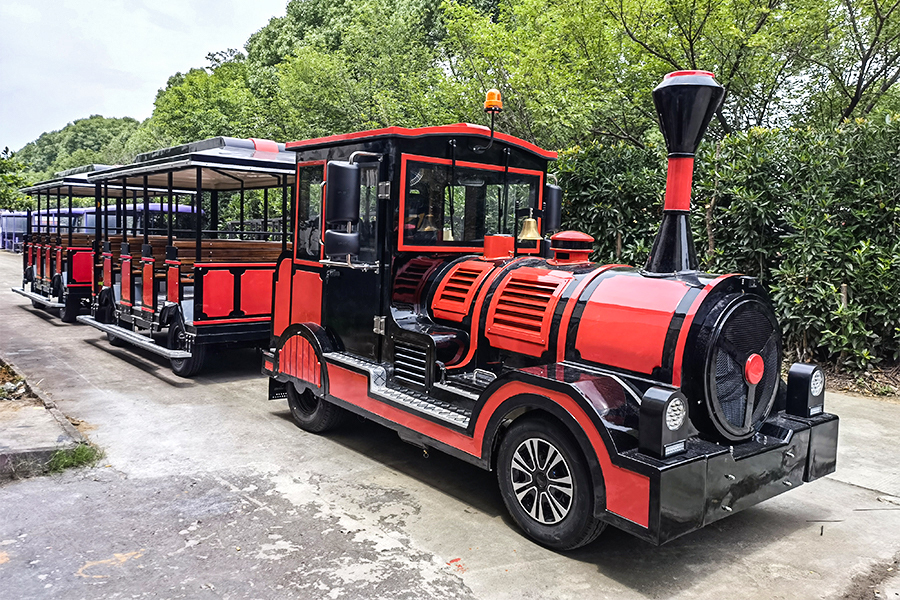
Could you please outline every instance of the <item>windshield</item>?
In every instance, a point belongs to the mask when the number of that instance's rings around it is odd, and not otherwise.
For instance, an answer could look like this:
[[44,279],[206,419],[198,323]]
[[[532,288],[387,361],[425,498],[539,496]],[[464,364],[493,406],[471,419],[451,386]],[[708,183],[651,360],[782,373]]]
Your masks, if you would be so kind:
[[439,246],[442,250],[482,248],[485,235],[506,234],[516,235],[516,211],[536,209],[541,177],[539,172],[516,169],[479,168],[468,163],[434,162],[407,160],[401,225],[402,229],[401,249],[418,246]]

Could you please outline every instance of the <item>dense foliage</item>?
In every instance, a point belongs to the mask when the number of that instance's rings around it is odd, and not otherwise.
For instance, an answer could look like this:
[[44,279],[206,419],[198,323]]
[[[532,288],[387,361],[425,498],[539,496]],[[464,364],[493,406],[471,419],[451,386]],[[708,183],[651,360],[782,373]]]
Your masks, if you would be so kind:
[[[393,125],[416,126],[459,122],[485,122],[480,103],[487,88],[502,90],[506,109],[499,117],[498,128],[548,148],[564,150],[559,168],[566,191],[568,224],[596,235],[599,258],[639,264],[646,255],[657,226],[665,178],[664,155],[649,92],[666,72],[681,69],[711,69],[726,89],[725,102],[715,118],[698,162],[695,226],[698,249],[709,270],[737,270],[760,276],[771,289],[786,328],[788,349],[797,356],[828,358],[857,367],[898,356],[898,298],[897,201],[900,191],[890,175],[897,172],[897,122],[886,116],[900,111],[900,0],[313,0],[288,0],[285,13],[251,36],[243,48],[210,53],[207,65],[172,75],[156,96],[154,114],[144,122],[92,116],[40,137],[15,155],[2,157],[3,201],[12,207],[17,186],[84,163],[124,163],[140,152],[219,135],[290,140]],[[222,219],[235,219],[236,207],[229,203],[221,212]],[[259,217],[257,197],[248,217]]]
[[[697,160],[692,221],[694,238],[703,269],[713,272],[741,272],[760,277],[771,292],[785,335],[785,347],[788,358],[830,360],[840,365],[863,369],[881,361],[896,361],[900,354],[900,180],[896,175],[900,166],[900,120],[890,119],[878,121],[856,121],[825,132],[808,128],[776,130],[756,128],[729,135],[720,142],[704,144]],[[595,236],[597,260],[643,265],[659,223],[665,179],[665,152],[656,145],[641,149],[622,143],[596,144],[564,151],[558,164],[560,181],[567,193],[564,212],[567,227],[584,230]]]

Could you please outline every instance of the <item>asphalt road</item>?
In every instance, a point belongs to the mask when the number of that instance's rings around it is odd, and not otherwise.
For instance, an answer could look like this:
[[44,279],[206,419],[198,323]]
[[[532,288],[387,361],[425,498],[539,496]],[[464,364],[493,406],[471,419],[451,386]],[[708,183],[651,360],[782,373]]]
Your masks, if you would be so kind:
[[826,408],[842,416],[838,472],[658,548],[610,528],[589,547],[565,554],[550,552],[522,538],[506,515],[493,475],[434,452],[429,459],[384,428],[356,419],[333,434],[315,437],[293,426],[285,403],[266,401],[267,384],[254,351],[215,354],[211,368],[192,381],[174,377],[165,361],[145,352],[112,348],[101,333],[84,325],[66,325],[7,290],[20,279],[20,257],[0,251],[0,355],[16,364],[107,452],[97,468],[0,484],[0,599],[229,598],[240,599],[325,598],[494,599],[634,598],[769,599],[872,597],[900,552],[900,401],[828,394]]

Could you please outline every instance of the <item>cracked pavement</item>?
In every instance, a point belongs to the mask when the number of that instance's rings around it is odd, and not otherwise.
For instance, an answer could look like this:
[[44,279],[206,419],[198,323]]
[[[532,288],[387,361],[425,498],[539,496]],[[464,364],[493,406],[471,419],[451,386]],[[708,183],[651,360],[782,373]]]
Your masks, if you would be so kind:
[[[164,360],[140,350],[112,348],[100,332],[82,325],[65,325],[10,292],[0,290],[0,352],[48,394],[107,455],[96,467],[0,484],[0,599],[208,598],[249,599],[476,598],[527,599],[606,598],[869,598],[883,571],[900,552],[900,449],[895,441],[900,401],[828,394],[827,409],[842,416],[838,472],[658,548],[610,528],[589,547],[559,555],[522,538],[506,514],[493,475],[433,451],[428,458],[381,426],[357,419],[322,437],[304,433],[293,425],[285,403],[266,401],[267,385],[254,350],[220,352],[211,357],[211,368],[192,381],[175,377]],[[0,252],[0,283],[7,289],[19,281],[20,257]]]

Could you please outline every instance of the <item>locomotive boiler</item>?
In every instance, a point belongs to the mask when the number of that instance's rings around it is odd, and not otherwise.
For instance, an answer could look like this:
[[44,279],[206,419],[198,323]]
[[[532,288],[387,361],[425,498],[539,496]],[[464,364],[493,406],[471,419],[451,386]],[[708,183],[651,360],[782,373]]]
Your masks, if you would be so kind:
[[[426,449],[435,448],[494,471],[509,514],[529,537],[553,549],[570,549],[593,541],[608,523],[659,544],[835,470],[838,417],[824,412],[824,375],[815,365],[795,364],[781,381],[781,331],[765,290],[754,277],[700,273],[688,223],[694,153],[725,92],[707,71],[685,71],[668,74],[653,94],[670,157],[662,222],[648,260],[642,268],[591,263],[593,239],[584,233],[559,230],[561,189],[547,182],[547,165],[555,154],[490,129],[465,124],[419,129],[392,128],[287,144],[298,156],[294,252],[282,256],[275,271],[272,342],[262,368],[270,377],[270,397],[286,397],[297,425],[311,432],[326,431],[350,411],[395,429],[403,439]],[[489,96],[484,109],[493,113],[503,108],[498,96]]]

